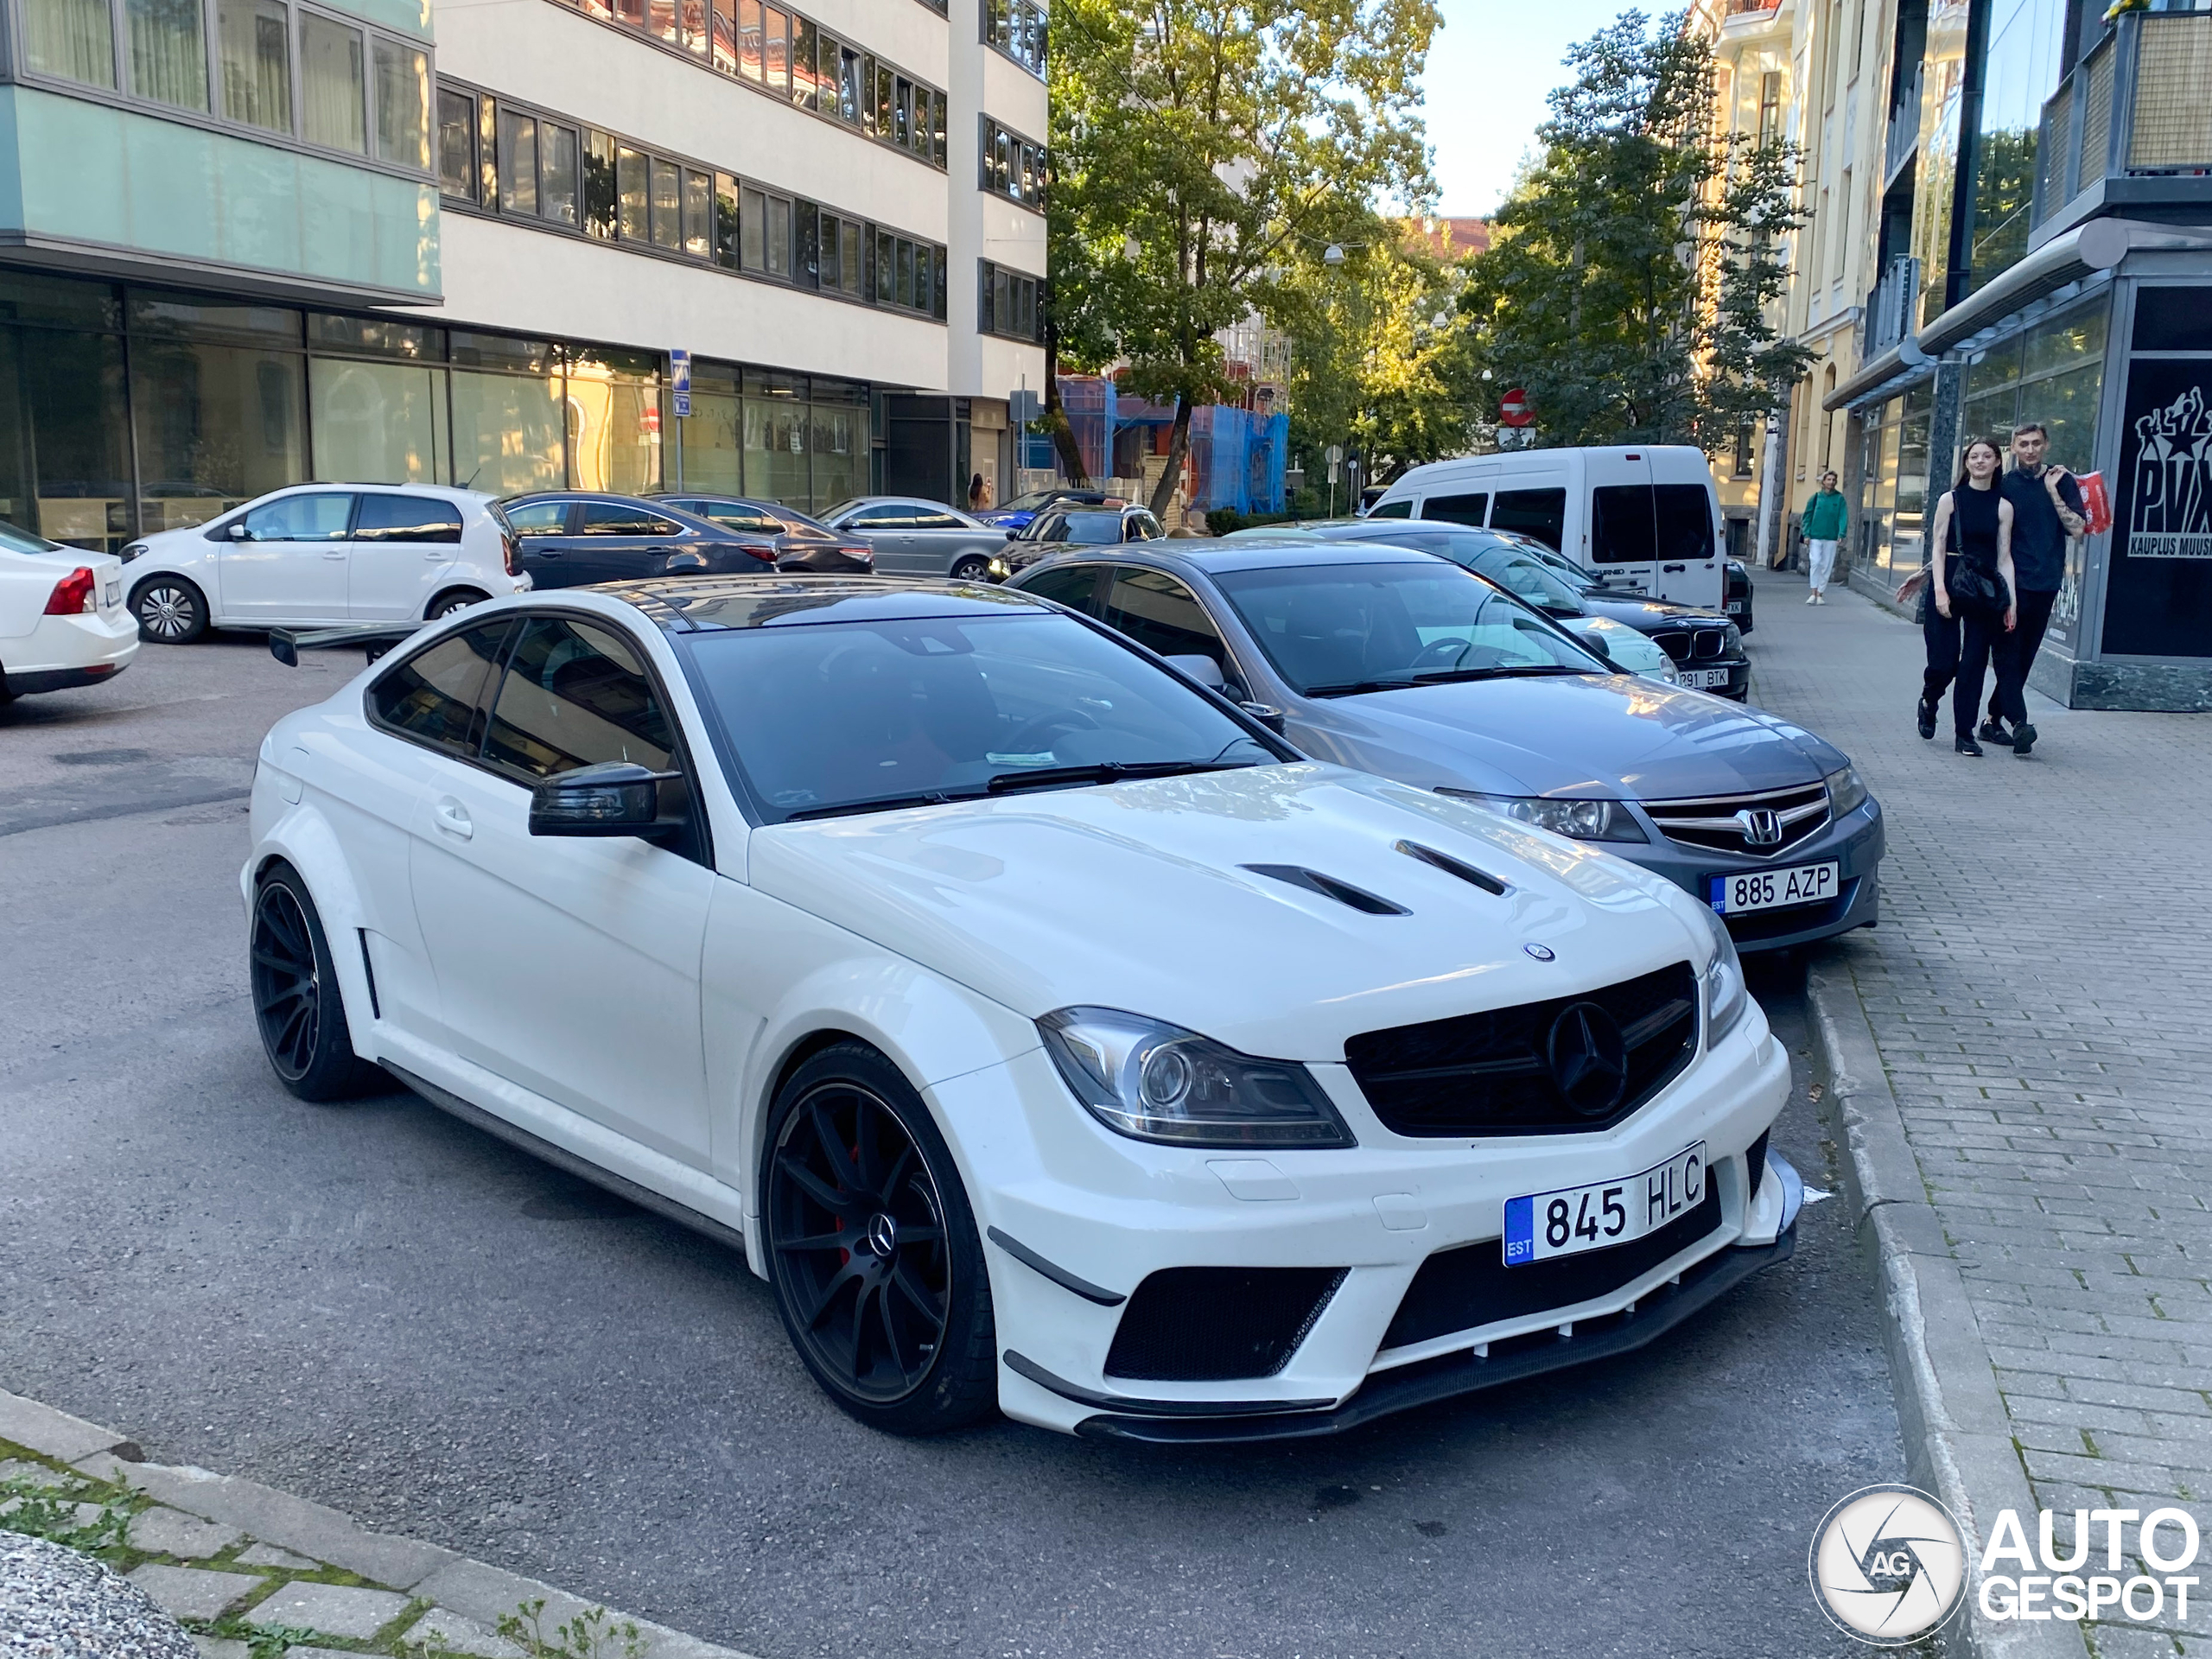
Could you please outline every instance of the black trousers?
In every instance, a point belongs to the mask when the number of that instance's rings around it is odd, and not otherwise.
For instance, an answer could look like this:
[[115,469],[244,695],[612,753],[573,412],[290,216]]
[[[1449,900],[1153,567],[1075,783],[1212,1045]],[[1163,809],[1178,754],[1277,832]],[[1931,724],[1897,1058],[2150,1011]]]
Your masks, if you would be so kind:
[[1961,736],[1971,736],[1986,673],[2004,632],[2002,617],[1967,614],[1955,608],[1950,618],[1941,615],[1931,592],[1927,597],[1923,626],[1927,658],[1923,678],[1923,696],[1932,704],[1939,706],[1945,691],[1957,683],[1953,710],[1955,730]]
[[2000,637],[1996,652],[1996,680],[1989,707],[1990,717],[2020,723],[2026,719],[2024,687],[2046,632],[2057,594],[2056,591],[2019,590],[2017,595],[2018,615],[2016,630]]

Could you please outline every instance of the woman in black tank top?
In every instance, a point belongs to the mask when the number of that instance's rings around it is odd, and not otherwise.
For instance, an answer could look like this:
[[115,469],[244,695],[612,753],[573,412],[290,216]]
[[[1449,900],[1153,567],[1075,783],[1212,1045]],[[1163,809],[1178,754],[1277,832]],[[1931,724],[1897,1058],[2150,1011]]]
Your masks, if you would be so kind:
[[[2013,509],[1998,488],[2002,452],[1992,438],[1974,438],[1966,445],[1959,480],[1939,499],[1928,545],[1943,551],[1933,558],[1923,620],[1928,656],[1917,716],[1921,736],[1932,739],[1942,696],[1954,683],[1955,749],[1977,758],[1984,753],[1974,735],[1974,718],[1980,700],[1984,676],[2000,632],[2016,626],[2017,609],[2010,545]],[[2001,597],[2001,612],[1973,601],[1978,577],[1996,577]]]

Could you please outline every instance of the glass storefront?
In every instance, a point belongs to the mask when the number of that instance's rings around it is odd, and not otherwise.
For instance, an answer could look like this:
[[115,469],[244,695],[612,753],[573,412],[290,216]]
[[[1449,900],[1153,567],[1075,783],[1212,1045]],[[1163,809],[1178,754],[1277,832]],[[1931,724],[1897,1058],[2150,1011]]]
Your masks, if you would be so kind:
[[1899,579],[1923,562],[1922,543],[1929,499],[1929,446],[1934,395],[1933,382],[1925,382],[1868,410],[1863,426],[1865,497],[1858,556],[1865,568],[1879,571],[1887,581]]
[[501,495],[562,486],[635,493],[676,485],[769,497],[803,510],[820,510],[869,487],[869,391],[865,385],[707,363],[695,365],[692,416],[673,420],[661,355],[134,288],[40,273],[0,270],[0,517],[57,541],[112,552],[135,536],[202,523],[262,493],[301,481],[450,483]]
[[1967,364],[1960,431],[1961,446],[1970,436],[1990,435],[2006,444],[2015,424],[2039,421],[2050,429],[2051,462],[2081,473],[2094,468],[2097,410],[2101,392],[2109,302],[2102,295],[2092,302],[2041,321],[2019,334],[1974,356]]

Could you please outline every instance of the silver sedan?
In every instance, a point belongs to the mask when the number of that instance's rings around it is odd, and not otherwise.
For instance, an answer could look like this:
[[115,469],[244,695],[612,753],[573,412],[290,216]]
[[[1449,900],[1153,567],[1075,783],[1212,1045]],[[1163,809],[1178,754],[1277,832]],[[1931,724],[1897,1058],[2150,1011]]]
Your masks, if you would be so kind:
[[965,581],[995,580],[1007,574],[1000,562],[1007,533],[943,503],[919,498],[883,496],[860,498],[842,504],[823,516],[828,525],[871,544],[878,574],[925,575]]

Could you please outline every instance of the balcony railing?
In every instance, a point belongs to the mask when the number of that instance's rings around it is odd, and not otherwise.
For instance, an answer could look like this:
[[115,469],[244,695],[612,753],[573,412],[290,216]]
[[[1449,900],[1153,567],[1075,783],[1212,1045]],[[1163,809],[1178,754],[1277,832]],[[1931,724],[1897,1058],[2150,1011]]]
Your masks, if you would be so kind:
[[1921,116],[1923,67],[1915,70],[1913,77],[1890,112],[1885,136],[1883,181],[1885,188],[1916,151]]
[[1781,0],[1725,0],[1721,9],[1724,21],[1732,21],[1739,18],[1771,14],[1778,10]]
[[2203,177],[2212,168],[2212,12],[2126,12],[2044,104],[2041,123],[2031,223],[2037,230],[2056,219],[2085,192],[2098,189],[2105,201],[2160,194],[2156,187],[2113,189],[2114,181],[2190,176],[2194,181],[2177,194],[2195,194],[2212,184]]
[[1900,342],[1913,332],[1912,324],[1920,284],[1920,260],[1909,255],[1891,257],[1875,289],[1869,293],[1863,315],[1860,359],[1863,364]]

